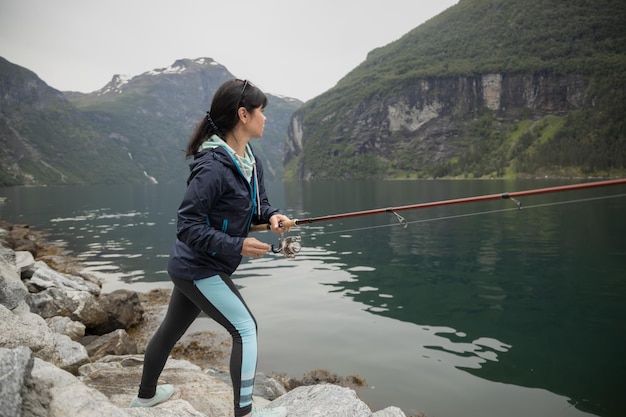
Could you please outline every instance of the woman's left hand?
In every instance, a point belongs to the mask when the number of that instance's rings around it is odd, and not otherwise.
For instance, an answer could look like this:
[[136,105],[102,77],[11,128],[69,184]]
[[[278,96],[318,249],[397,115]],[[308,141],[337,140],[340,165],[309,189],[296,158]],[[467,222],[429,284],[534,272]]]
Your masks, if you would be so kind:
[[270,224],[270,230],[275,233],[284,233],[290,231],[291,228],[284,226],[290,220],[287,216],[280,214],[276,214],[271,216],[269,220]]

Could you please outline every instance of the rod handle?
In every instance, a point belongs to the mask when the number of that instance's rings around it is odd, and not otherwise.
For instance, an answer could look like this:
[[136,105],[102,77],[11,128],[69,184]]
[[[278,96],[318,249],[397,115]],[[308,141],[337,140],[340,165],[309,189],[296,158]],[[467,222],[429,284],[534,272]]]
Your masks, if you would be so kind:
[[[263,224],[251,225],[250,229],[248,230],[251,232],[261,232],[270,230],[270,223],[267,223]],[[281,222],[282,226],[289,228],[297,226],[298,219],[290,219],[290,220],[283,222]]]

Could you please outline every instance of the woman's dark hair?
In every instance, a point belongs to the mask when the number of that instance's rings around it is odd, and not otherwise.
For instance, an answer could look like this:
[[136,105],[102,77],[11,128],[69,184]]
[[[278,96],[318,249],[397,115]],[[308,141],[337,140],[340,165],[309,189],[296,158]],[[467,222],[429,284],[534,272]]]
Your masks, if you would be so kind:
[[210,110],[207,114],[197,125],[190,139],[186,148],[186,157],[192,157],[198,152],[201,145],[214,134],[219,136],[225,140],[225,135],[233,129],[239,120],[238,109],[243,107],[250,112],[259,107],[264,108],[267,104],[267,97],[262,91],[247,80],[233,79],[224,83],[218,88],[213,97]]

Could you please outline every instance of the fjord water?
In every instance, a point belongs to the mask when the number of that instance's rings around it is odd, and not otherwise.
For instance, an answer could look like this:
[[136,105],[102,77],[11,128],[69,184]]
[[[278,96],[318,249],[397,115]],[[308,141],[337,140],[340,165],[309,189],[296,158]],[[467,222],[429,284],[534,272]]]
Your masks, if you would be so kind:
[[[394,404],[408,413],[424,413],[427,417],[576,416],[621,416],[626,408],[621,397],[626,365],[626,186],[609,187],[524,197],[520,211],[510,199],[400,212],[409,224],[404,229],[392,213],[305,225],[289,233],[302,235],[302,252],[292,261],[275,254],[244,263],[235,276],[259,323],[260,348],[259,369],[265,372],[284,372],[295,377],[314,369],[326,369],[342,375],[360,375],[368,384],[357,392],[375,411]],[[175,212],[183,192],[182,185],[0,188],[0,218],[13,223],[26,223],[62,241],[96,273],[105,279],[105,291],[126,288],[142,291],[156,287],[170,287],[165,268],[175,229]],[[581,181],[494,181],[447,180],[433,181],[273,183],[267,185],[271,201],[293,219],[569,184]],[[269,243],[279,243],[276,235],[261,232],[255,236]],[[213,325],[204,318],[193,330]]]

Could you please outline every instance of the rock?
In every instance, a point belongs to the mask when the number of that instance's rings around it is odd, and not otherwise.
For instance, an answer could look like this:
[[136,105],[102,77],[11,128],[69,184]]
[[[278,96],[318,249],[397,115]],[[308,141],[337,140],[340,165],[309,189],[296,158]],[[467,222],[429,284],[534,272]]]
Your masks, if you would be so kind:
[[22,398],[21,391],[26,378],[30,373],[33,364],[31,351],[25,347],[17,347],[13,349],[0,348],[0,410],[2,410],[2,416],[20,416],[22,408]]
[[0,303],[11,310],[18,306],[28,295],[28,290],[22,282],[18,273],[15,263],[15,252],[5,249],[0,256]]
[[55,271],[42,261],[37,261],[34,266],[34,272],[28,280],[28,285],[36,291],[54,287],[63,289],[85,291],[97,296],[101,293],[101,289],[99,286],[80,277]]
[[28,347],[35,357],[51,362],[61,368],[75,372],[79,366],[89,360],[86,349],[78,343],[71,340],[68,336],[52,333],[43,318],[33,313],[21,311],[16,314],[0,304],[0,347],[9,348]]
[[388,407],[384,409],[376,412],[372,414],[372,417],[406,417],[405,413],[399,408],[397,407]]
[[[253,389],[253,395],[271,401],[287,393],[286,388],[277,380],[259,372],[255,376],[255,383]],[[205,370],[206,374],[223,382],[231,386],[232,386],[231,378],[229,370],[227,367],[222,368],[212,367]]]
[[108,355],[125,355],[138,353],[137,347],[127,334],[125,330],[121,329],[116,330],[103,336],[87,336],[82,339],[81,342],[85,347],[89,355],[93,359],[98,359]]
[[22,389],[22,417],[49,417],[48,411],[51,397],[50,396],[47,385],[41,381],[37,380],[32,377],[32,367],[33,369],[35,359],[31,357],[31,365],[29,369],[29,373],[26,375]]
[[0,305],[0,347],[12,349],[22,346],[28,347],[32,351],[34,356],[47,360],[51,360],[55,347],[55,340],[44,319],[37,315],[29,312],[22,312],[15,314],[2,305]]
[[271,401],[287,393],[287,391],[284,386],[279,383],[276,379],[268,377],[268,376],[262,373],[257,373],[255,377],[255,382],[253,390],[253,394],[260,397],[265,398]]
[[75,374],[80,366],[90,361],[90,358],[86,348],[81,344],[72,340],[68,336],[60,334],[52,333],[55,340],[55,350],[53,356],[53,363],[60,368]]
[[126,330],[137,325],[141,322],[144,310],[141,304],[137,292],[121,289],[108,294],[102,294],[99,298],[99,303],[101,307],[107,314],[108,320],[100,325],[90,329],[97,334],[105,334],[117,329],[122,329]]
[[96,328],[103,325],[108,319],[108,315],[99,304],[97,298],[92,294],[86,291],[72,290],[62,288],[52,287],[38,293],[32,293],[27,296],[26,300],[32,311],[38,314],[44,318],[51,318],[55,316],[65,316],[70,318],[75,321],[80,321],[85,325],[87,329]]
[[47,417],[128,417],[127,413],[110,402],[104,394],[87,386],[71,374],[58,368],[51,364],[37,358],[34,363],[32,374],[33,379],[47,388],[47,394],[49,398],[48,413]]
[[29,225],[12,225],[6,237],[4,238],[7,243],[9,247],[15,251],[29,251],[35,258],[37,255],[37,246],[34,240],[31,236],[31,233]]
[[285,395],[270,403],[269,407],[284,406],[289,410],[289,417],[371,417],[372,413],[368,406],[358,398],[355,391],[351,389],[329,384],[305,386],[296,388]]
[[[207,417],[222,417],[232,415],[233,394],[230,386],[205,374],[200,368],[187,361],[169,358],[159,380],[159,384],[170,383],[176,387],[172,400],[184,400],[196,411]],[[84,366],[79,369],[82,380],[87,386],[97,389],[108,397],[112,403],[120,407],[126,407],[137,393],[138,387],[141,377],[143,358],[141,354],[131,356],[110,356],[103,358],[96,362]]]
[[85,336],[85,332],[86,326],[80,322],[71,320],[69,317],[60,316],[57,316],[46,319],[47,323],[52,332],[62,334],[67,336],[74,341],[79,341]]
[[33,256],[30,252],[26,251],[16,251],[15,254],[15,262],[17,269],[18,273],[22,274],[21,273],[27,270],[35,268],[35,260]]
[[[16,255],[15,251],[7,247],[1,246],[0,247],[0,261],[3,260],[10,266],[14,266],[16,263]],[[14,272],[17,272],[16,268]]]

